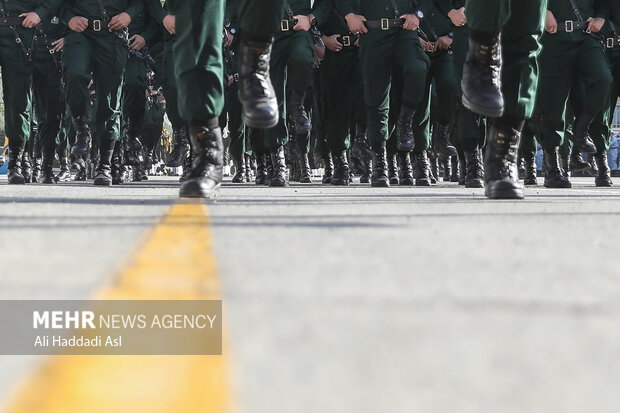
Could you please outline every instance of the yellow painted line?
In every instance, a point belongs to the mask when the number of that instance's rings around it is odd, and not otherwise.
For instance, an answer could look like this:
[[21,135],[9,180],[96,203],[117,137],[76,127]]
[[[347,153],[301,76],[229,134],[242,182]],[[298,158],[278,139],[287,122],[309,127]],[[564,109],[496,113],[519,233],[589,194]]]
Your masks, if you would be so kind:
[[[224,356],[52,356],[28,379],[8,406],[7,413],[142,413],[186,413],[224,413],[233,411],[226,347],[224,340]],[[191,299],[219,299],[218,286],[207,207],[200,203],[180,203],[172,206],[131,260],[128,267],[115,282],[93,298],[100,299],[126,299],[131,300],[154,299],[178,300]]]

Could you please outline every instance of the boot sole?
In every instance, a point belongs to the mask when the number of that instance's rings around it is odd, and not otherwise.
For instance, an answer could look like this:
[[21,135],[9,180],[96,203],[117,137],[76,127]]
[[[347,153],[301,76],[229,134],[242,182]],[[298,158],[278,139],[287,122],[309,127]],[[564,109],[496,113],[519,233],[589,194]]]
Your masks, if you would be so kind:
[[107,180],[94,180],[93,185],[96,186],[108,187],[112,186],[112,182]]
[[262,129],[266,129],[274,127],[278,124],[279,120],[279,117],[265,121],[258,121],[251,119],[248,117],[243,113],[242,114],[242,119],[245,124],[250,127],[255,128]]
[[491,107],[487,107],[479,105],[473,104],[464,93],[462,96],[462,102],[465,107],[471,111],[480,115],[485,116],[496,118],[501,117],[504,112],[504,108]]
[[505,188],[507,189],[501,189],[490,191],[485,191],[486,197],[490,199],[524,199],[524,189],[511,189]]
[[207,193],[203,191],[192,191],[184,190],[184,187],[181,187],[179,194],[180,198],[198,198],[211,200],[215,199],[219,197],[221,188],[221,184],[217,184],[212,190]]

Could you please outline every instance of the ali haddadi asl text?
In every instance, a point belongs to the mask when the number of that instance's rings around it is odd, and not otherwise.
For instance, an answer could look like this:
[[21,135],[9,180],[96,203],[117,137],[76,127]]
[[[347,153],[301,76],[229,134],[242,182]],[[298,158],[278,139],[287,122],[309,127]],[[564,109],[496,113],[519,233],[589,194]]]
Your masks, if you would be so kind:
[[83,336],[73,336],[68,338],[60,336],[49,336],[37,336],[35,340],[34,347],[59,347],[63,348],[78,347],[122,347],[122,337],[120,336],[115,337],[111,336],[107,336],[104,340],[101,336],[96,336],[91,338],[87,338]]

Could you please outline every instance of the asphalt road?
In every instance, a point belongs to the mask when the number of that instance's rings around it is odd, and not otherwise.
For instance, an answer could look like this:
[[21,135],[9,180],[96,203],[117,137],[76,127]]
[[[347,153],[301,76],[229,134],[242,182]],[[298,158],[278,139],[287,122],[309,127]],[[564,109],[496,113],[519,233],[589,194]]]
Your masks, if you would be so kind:
[[[575,179],[573,190],[528,189],[525,201],[487,201],[482,190],[468,190],[450,183],[431,188],[396,188],[377,190],[359,184],[345,189],[302,184],[283,189],[258,188],[253,185],[225,186],[221,199],[209,207],[230,348],[235,396],[244,412],[438,412],[547,412],[613,412],[620,401],[618,366],[620,355],[620,256],[617,240],[620,229],[620,188],[594,189],[592,179]],[[177,184],[169,177],[119,188],[97,188],[85,185],[7,187],[0,176],[0,299],[86,299],[116,274],[177,195]],[[28,357],[0,357],[0,401],[7,398],[17,378],[25,376],[40,360]]]

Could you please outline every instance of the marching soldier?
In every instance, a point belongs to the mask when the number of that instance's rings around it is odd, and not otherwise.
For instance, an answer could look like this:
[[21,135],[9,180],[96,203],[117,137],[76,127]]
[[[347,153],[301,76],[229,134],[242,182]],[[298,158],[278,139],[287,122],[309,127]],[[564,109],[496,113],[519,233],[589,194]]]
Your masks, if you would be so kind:
[[122,82],[127,59],[127,51],[124,47],[123,40],[119,38],[128,27],[133,19],[143,11],[144,6],[142,2],[137,0],[109,0],[104,3],[100,0],[65,0],[61,16],[67,22],[71,31],[65,38],[65,52],[63,62],[67,101],[71,110],[73,123],[77,134],[75,143],[72,148],[72,155],[84,157],[88,155],[91,141],[91,133],[88,123],[88,84],[92,72],[94,78],[96,94],[94,130],[98,140],[99,157],[94,184],[100,186],[112,185],[111,164],[115,143],[120,140],[120,117]]
[[536,57],[540,48],[538,40],[542,33],[542,22],[547,0],[523,0],[518,2],[507,0],[499,0],[491,2],[483,0],[468,0],[466,4],[466,14],[469,27],[469,48],[464,69],[462,82],[463,102],[472,110],[480,114],[497,117],[492,119],[487,136],[487,144],[484,162],[485,176],[485,195],[491,199],[506,198],[518,199],[523,198],[523,187],[518,180],[517,153],[520,135],[525,120],[531,118],[533,110],[537,84]]
[[26,143],[30,137],[31,117],[31,110],[32,62],[33,56],[35,27],[43,20],[51,20],[57,13],[60,6],[60,0],[52,0],[41,2],[37,0],[20,0],[14,1],[0,0],[0,66],[2,70],[4,89],[5,116],[6,120],[6,134],[9,140],[8,184],[25,184],[25,179],[21,172],[21,165]]

